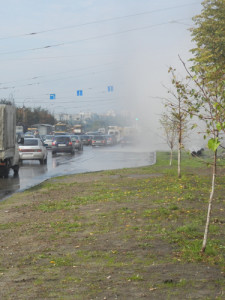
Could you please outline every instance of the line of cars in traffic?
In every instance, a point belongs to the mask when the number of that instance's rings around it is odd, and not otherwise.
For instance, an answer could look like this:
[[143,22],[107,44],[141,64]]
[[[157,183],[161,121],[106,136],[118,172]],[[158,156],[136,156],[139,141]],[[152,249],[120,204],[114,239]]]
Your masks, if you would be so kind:
[[57,150],[55,146],[57,146],[57,142],[55,143],[58,139],[63,140],[64,135],[65,136],[70,136],[72,141],[75,145],[75,149],[82,151],[83,149],[83,145],[87,145],[98,146],[105,146],[114,145],[116,144],[116,140],[114,136],[110,135],[105,135],[101,134],[98,132],[94,132],[90,134],[76,135],[71,135],[67,134],[58,136],[57,135],[53,136],[48,136],[43,137],[44,142],[48,144],[48,147],[53,149],[53,155],[55,150],[56,152]]
[[19,158],[21,163],[25,160],[39,160],[40,164],[47,164],[48,149],[52,149],[52,155],[59,153],[69,153],[74,156],[76,150],[83,151],[83,145],[101,146],[113,145],[117,143],[116,142],[113,136],[107,135],[98,134],[88,135],[87,134],[81,135],[61,134],[41,136],[35,136],[28,132],[24,136],[24,143],[19,146]]

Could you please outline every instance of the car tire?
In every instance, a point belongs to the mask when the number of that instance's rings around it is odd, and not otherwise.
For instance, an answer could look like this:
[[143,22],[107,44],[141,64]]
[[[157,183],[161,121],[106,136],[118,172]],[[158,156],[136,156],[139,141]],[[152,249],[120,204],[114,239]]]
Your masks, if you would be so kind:
[[45,164],[44,163],[44,159],[41,159],[39,160],[41,165]]
[[44,164],[47,164],[47,156],[44,160]]
[[71,152],[71,155],[74,155],[75,153],[75,151],[73,149]]
[[54,151],[52,151],[52,155],[55,155],[57,153]]

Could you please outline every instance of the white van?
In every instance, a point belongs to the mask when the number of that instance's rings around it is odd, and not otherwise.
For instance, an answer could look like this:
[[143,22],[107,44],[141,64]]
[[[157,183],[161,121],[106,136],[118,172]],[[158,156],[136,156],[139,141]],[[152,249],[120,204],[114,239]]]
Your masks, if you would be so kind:
[[119,143],[121,139],[121,134],[119,130],[111,129],[109,130],[108,131],[108,135],[112,135],[115,136],[116,140],[116,143]]

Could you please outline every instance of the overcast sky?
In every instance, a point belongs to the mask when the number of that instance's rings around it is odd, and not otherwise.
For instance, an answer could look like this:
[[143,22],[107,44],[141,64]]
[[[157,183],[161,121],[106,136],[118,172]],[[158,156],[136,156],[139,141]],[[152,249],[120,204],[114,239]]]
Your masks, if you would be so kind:
[[[178,54],[186,61],[190,56],[189,50],[193,47],[188,29],[192,24],[192,17],[201,11],[201,1],[183,0],[67,0],[1,0],[0,20],[0,98],[7,98],[12,96],[17,106],[42,107],[54,112],[74,113],[89,112],[103,113],[109,110],[122,111],[130,111],[139,118],[155,120],[162,109],[162,102],[156,97],[163,97],[166,93],[162,85],[169,85],[169,76],[167,71],[169,66],[177,67],[182,75],[183,70],[178,58]],[[77,96],[77,90],[83,90],[83,96]],[[55,100],[50,100],[50,94],[56,94]],[[112,86],[114,91],[108,91],[108,86]]]

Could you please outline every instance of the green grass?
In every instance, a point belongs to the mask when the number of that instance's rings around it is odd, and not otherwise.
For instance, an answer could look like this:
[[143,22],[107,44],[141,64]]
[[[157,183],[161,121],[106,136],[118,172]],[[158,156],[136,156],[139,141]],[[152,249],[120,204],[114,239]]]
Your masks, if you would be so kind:
[[59,210],[67,210],[71,209],[71,207],[75,204],[71,202],[66,200],[62,200],[64,201],[50,201],[47,203],[43,203],[38,206],[36,206],[36,209],[40,210],[44,212],[51,212]]

